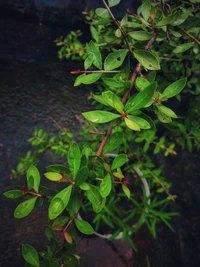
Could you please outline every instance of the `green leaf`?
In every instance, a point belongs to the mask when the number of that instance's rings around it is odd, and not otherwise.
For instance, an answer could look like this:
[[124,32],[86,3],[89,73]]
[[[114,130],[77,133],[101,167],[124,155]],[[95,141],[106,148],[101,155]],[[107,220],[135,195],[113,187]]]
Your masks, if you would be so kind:
[[22,245],[22,247],[21,252],[22,250],[22,255],[25,261],[36,267],[39,267],[39,256],[37,251],[32,246],[28,245],[24,244],[26,245]]
[[53,227],[47,226],[44,227],[46,238],[47,236],[48,241],[50,241],[52,239],[56,239],[56,237],[55,233],[52,228]]
[[157,111],[158,112],[155,112],[159,120],[164,123],[171,123],[172,121],[171,117],[168,116],[161,112]]
[[81,168],[78,172],[76,176],[75,182],[76,180],[76,186],[79,186],[86,181],[87,177],[88,179],[89,172],[88,168],[85,166]]
[[102,57],[98,47],[97,47],[95,43],[91,40],[89,43],[87,51],[88,55],[88,58],[90,55],[90,59],[92,56],[92,64],[98,68],[99,69],[103,68],[102,67]]
[[35,203],[37,199],[37,197],[32,197],[34,198],[31,198],[19,204],[16,208],[14,212],[14,217],[17,218],[21,218],[25,217],[29,214],[30,214],[33,209],[35,205]]
[[126,104],[125,109],[127,113],[131,113],[137,110],[145,107],[151,101],[157,86],[157,83],[155,82],[152,84],[151,84],[148,86],[142,91],[141,91],[135,96],[130,97]]
[[104,69],[109,71],[110,70],[116,69],[116,68],[120,67],[123,63],[128,52],[128,50],[126,49],[121,49],[117,51],[109,54],[106,58],[104,62]]
[[44,173],[44,176],[48,179],[52,181],[59,181],[62,177],[63,176],[59,173],[53,172],[46,172],[48,173]]
[[100,78],[102,75],[102,73],[93,73],[89,74],[84,74],[84,76],[82,76],[81,83],[86,84],[90,84],[95,82],[100,79]]
[[101,196],[105,198],[106,197],[110,194],[112,186],[112,184],[111,175],[109,174],[107,174],[103,180],[100,185],[100,192]]
[[182,78],[171,84],[164,90],[161,96],[161,98],[166,99],[170,98],[178,94],[182,91],[186,84],[187,80],[186,78]]
[[68,154],[68,165],[70,170],[72,174],[72,178],[73,176],[74,180],[79,170],[81,161],[81,155],[79,147],[77,143],[76,142],[72,142],[72,143],[69,149]]
[[110,8],[111,7],[115,6],[119,4],[121,0],[108,0],[108,4]]
[[143,2],[141,6],[141,11],[142,15],[145,20],[145,21],[149,21],[148,20],[150,16],[151,5],[150,0],[147,0],[143,1]]
[[123,118],[125,119],[125,123],[127,127],[135,131],[140,131],[140,128],[138,124],[131,120],[127,118]]
[[156,107],[157,107],[159,111],[172,118],[177,118],[177,115],[173,112],[174,111],[169,108],[163,105],[159,104],[157,104]]
[[151,127],[150,123],[141,117],[136,116],[132,115],[128,115],[127,118],[131,120],[132,121],[133,121],[142,129],[150,129]]
[[86,191],[86,193],[87,197],[90,202],[95,204],[97,205],[101,205],[101,204],[103,200],[101,195],[97,187],[93,185],[89,184],[90,188],[90,189]]
[[105,146],[104,147],[104,154],[113,152],[116,148],[118,148],[121,143],[122,143],[123,139],[123,133],[121,132],[116,132],[112,134],[108,139]]
[[108,18],[110,18],[110,15],[106,8],[97,8],[95,11],[97,15],[98,16],[105,19]]
[[143,89],[150,85],[150,82],[146,79],[141,77],[137,77],[135,82],[135,86],[137,90],[141,91],[145,90]]
[[54,165],[50,165],[46,167],[47,171],[47,172],[51,172],[58,173],[62,172],[67,176],[71,175],[70,174],[70,170],[64,165],[58,164],[52,164]]
[[90,190],[90,185],[87,183],[83,183],[78,187],[81,189],[85,191]]
[[[30,178],[32,180],[33,179],[33,189],[37,192],[38,192],[40,183],[40,174],[38,170],[34,165],[30,165],[30,166],[27,171],[27,180],[29,181]],[[32,189],[32,188],[29,188],[29,190]]]
[[114,108],[114,107],[113,99],[114,93],[110,91],[105,91],[107,92],[103,92],[102,95],[103,99],[107,106],[110,106]]
[[80,75],[76,78],[76,79],[74,83],[74,87],[78,86],[82,84],[82,79],[84,78],[85,74],[84,73]]
[[3,193],[3,194],[5,197],[13,199],[18,198],[22,196],[22,191],[19,189],[15,189],[17,190],[11,190]]
[[155,55],[148,51],[142,50],[135,50],[134,52],[134,56],[141,64],[145,69],[152,70],[159,70],[160,68],[160,64],[158,60]]
[[87,235],[94,234],[95,232],[92,226],[87,222],[83,220],[75,219],[74,222],[75,220],[75,224],[79,231],[82,233]]
[[58,218],[53,222],[52,226],[54,226],[58,225],[59,226],[63,226],[68,222],[69,218],[65,216],[62,216]]
[[183,44],[177,46],[173,51],[175,53],[181,53],[186,51],[192,47],[195,43],[196,42],[191,42]]
[[73,193],[67,206],[67,210],[68,210],[71,217],[72,217],[79,211],[81,204],[82,198],[81,200],[81,195],[79,191],[80,190],[75,190]]
[[55,218],[62,213],[62,212],[66,207],[69,201],[71,194],[72,189],[72,185],[69,185],[69,186],[62,190],[54,196],[50,203],[50,205],[48,211],[49,219],[51,220]]
[[95,111],[91,111],[82,113],[83,116],[88,120],[95,123],[104,123],[109,122],[120,117],[120,115],[116,114],[106,111],[97,110]]
[[119,82],[121,81],[116,80],[113,78],[111,78],[103,77],[102,80],[108,87],[112,89],[113,88],[122,88],[124,84],[124,82]]
[[114,108],[121,114],[122,114],[124,109],[124,105],[123,104],[119,98],[120,97],[117,97],[114,93],[112,98],[113,100]]
[[92,207],[95,213],[99,213],[105,206],[106,201],[106,197],[105,199],[104,197],[101,203],[97,205],[94,203],[92,203]]
[[98,44],[99,42],[99,38],[100,40],[99,36],[100,37],[98,32],[96,28],[92,25],[90,25],[90,31],[93,38]]
[[128,35],[135,40],[140,41],[146,41],[153,37],[153,34],[151,32],[143,31],[131,31],[133,32],[129,32]]
[[113,161],[111,167],[112,170],[116,169],[122,166],[127,162],[128,158],[126,154],[121,154],[117,156]]
[[122,189],[125,194],[129,199],[131,195],[129,188],[124,184],[122,184]]
[[158,28],[162,28],[164,26],[171,24],[177,19],[178,15],[179,14],[171,14],[173,15],[169,15],[169,16],[164,18],[156,23],[156,27]]

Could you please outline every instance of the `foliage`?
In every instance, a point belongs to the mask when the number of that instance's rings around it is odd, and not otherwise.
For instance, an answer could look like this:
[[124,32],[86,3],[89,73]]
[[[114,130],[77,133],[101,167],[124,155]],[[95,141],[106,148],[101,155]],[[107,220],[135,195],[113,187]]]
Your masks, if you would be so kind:
[[[42,130],[36,130],[29,141],[36,152],[28,152],[25,158],[21,159],[16,170],[12,170],[12,176],[19,177],[26,173],[27,185],[4,193],[6,197],[23,199],[14,212],[15,218],[24,218],[36,207],[41,207],[44,201],[49,202],[48,215],[51,225],[44,228],[49,244],[46,252],[39,253],[30,245],[22,245],[22,254],[26,262],[25,266],[76,266],[80,258],[73,253],[76,246],[76,230],[86,235],[97,234],[102,223],[108,227],[107,239],[120,238],[128,240],[133,249],[137,249],[131,236],[145,224],[155,239],[156,235],[156,226],[161,221],[173,231],[170,221],[176,213],[169,212],[166,207],[170,201],[175,201],[176,196],[170,193],[171,184],[162,176],[162,167],[156,161],[156,155],[176,155],[175,146],[187,147],[189,151],[200,148],[199,107],[198,61],[199,57],[199,21],[198,0],[182,1],[143,1],[136,14],[129,10],[121,20],[117,20],[112,12],[112,7],[119,4],[120,0],[102,1],[104,6],[92,11],[85,10],[84,15],[89,26],[92,38],[88,43],[82,43],[78,39],[81,35],[80,31],[69,33],[66,38],[60,37],[55,42],[60,48],[58,55],[60,59],[84,60],[84,69],[72,71],[77,77],[73,86],[96,84],[97,89],[90,97],[95,105],[94,110],[82,112],[83,116],[86,120],[84,128],[80,132],[80,140],[74,141],[72,133],[63,128],[59,136],[50,137]],[[62,184],[61,190],[54,186],[48,188],[41,185],[40,174],[36,166],[39,161],[38,157],[49,149],[56,155],[68,160],[63,165],[57,164],[47,166],[44,176],[52,182]],[[185,116],[178,116],[179,110],[174,108],[182,98],[183,104],[186,97],[189,104]],[[62,235],[65,240],[61,247],[59,239]],[[92,220],[86,216],[90,212]],[[59,230],[59,236],[54,233]]]

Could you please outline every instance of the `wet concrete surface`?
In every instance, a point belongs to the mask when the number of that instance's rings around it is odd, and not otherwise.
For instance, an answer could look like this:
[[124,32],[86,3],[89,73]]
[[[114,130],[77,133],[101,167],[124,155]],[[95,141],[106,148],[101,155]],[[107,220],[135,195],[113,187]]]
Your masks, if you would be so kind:
[[[89,109],[87,98],[91,88],[73,88],[74,77],[68,73],[72,70],[77,69],[77,64],[61,64],[56,59],[56,50],[50,46],[48,51],[46,36],[49,42],[53,40],[55,32],[46,26],[46,34],[39,41],[36,37],[37,30],[30,38],[30,32],[38,25],[27,23],[18,24],[6,19],[6,28],[1,19],[1,34],[4,38],[0,46],[0,148],[1,192],[16,188],[20,183],[15,180],[9,180],[10,169],[15,167],[18,160],[30,147],[26,141],[35,129],[44,128],[50,135],[60,132],[51,118],[52,117],[62,126],[77,132],[81,127],[79,122],[76,118],[81,112]],[[127,244],[119,241],[107,242],[96,237],[79,237],[77,252],[81,257],[81,267],[88,266],[94,267],[103,266],[108,267],[112,266],[119,267],[131,266],[138,267],[148,266],[147,256],[151,267],[179,266],[184,267],[192,266],[198,267],[200,259],[200,244],[199,240],[200,232],[200,158],[198,153],[192,154],[180,151],[176,157],[165,159],[166,175],[169,181],[173,182],[173,192],[178,195],[176,203],[171,206],[171,210],[177,211],[181,214],[172,221],[175,233],[162,226],[158,227],[157,239],[155,240],[147,233],[146,228],[142,228],[138,234],[133,237],[139,249],[139,253],[134,253]],[[13,219],[13,212],[19,201],[7,199],[0,195],[1,207],[1,223],[0,232],[1,236],[0,251],[0,267],[16,267],[23,266],[23,261],[20,252],[21,244],[28,243],[40,250],[47,244],[43,234],[43,227],[47,222],[47,216],[45,208],[37,209],[26,218],[21,220]],[[40,169],[43,173],[45,165],[55,163],[55,158],[48,152],[42,159]],[[14,38],[9,37],[9,33],[2,30],[5,29],[18,29]],[[35,37],[37,41],[30,50],[21,48],[22,43],[26,49],[26,42],[31,45]],[[43,45],[45,53],[36,53]],[[17,48],[16,43],[20,43]],[[4,50],[7,43],[6,51]]]

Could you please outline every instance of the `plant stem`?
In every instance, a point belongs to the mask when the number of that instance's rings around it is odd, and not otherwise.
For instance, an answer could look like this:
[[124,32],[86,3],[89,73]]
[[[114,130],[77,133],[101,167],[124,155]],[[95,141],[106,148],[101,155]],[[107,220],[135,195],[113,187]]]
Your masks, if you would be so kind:
[[200,41],[192,35],[185,30],[178,26],[178,27],[182,32],[193,40],[198,44],[200,45]]

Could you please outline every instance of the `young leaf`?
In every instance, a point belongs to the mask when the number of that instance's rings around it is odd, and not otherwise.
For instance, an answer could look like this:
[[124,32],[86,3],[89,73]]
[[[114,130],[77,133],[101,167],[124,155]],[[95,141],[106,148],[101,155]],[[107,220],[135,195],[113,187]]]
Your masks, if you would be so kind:
[[32,265],[32,266],[39,267],[39,256],[37,251],[32,246],[28,245],[24,244],[26,245],[22,245],[22,250],[21,248],[22,254],[22,255],[25,261]]
[[151,127],[150,123],[141,117],[130,115],[128,115],[127,118],[131,120],[132,121],[133,121],[142,129],[150,129]]
[[102,80],[108,87],[112,89],[113,88],[122,88],[124,83],[125,82],[121,82],[117,80],[116,80],[113,78],[103,77]]
[[129,188],[124,184],[122,184],[122,189],[125,194],[129,199],[131,195]]
[[93,61],[92,60],[92,64],[98,68],[99,69],[103,68],[102,67],[102,57],[98,47],[95,44],[92,40],[89,43],[87,51],[88,52],[88,56],[92,57]]
[[98,102],[104,105],[108,106],[107,102],[105,101],[101,95],[94,95],[93,93],[93,98]]
[[129,32],[128,35],[135,40],[140,41],[144,41],[148,40],[153,37],[153,34],[151,32],[143,31],[131,31],[133,32]]
[[160,104],[155,106],[157,107],[159,111],[172,118],[177,118],[177,115],[169,108],[163,105]]
[[192,47],[193,46],[195,42],[191,42],[183,44],[177,46],[173,51],[175,53],[181,53],[186,51]]
[[[34,165],[30,165],[30,166],[27,171],[27,179],[29,182],[29,179],[33,180],[33,189],[37,192],[38,192],[40,183],[40,174],[38,170]],[[29,191],[31,189],[30,187]]]
[[150,0],[147,0],[143,1],[143,2],[141,6],[141,11],[142,15],[146,22],[149,18],[150,16],[151,5]]
[[103,92],[102,95],[103,99],[106,103],[107,105],[113,107],[114,108],[113,98],[114,94],[114,93],[110,91],[105,91],[107,92]]
[[75,142],[73,142],[70,147],[69,151],[68,152],[68,165],[70,170],[72,174],[72,177],[75,179],[76,176],[80,167],[81,160],[81,156],[79,147],[77,143]]
[[100,185],[100,192],[101,196],[105,198],[106,197],[110,194],[112,186],[112,182],[110,174],[107,174],[103,180]]
[[63,176],[59,173],[53,172],[46,172],[48,173],[44,173],[44,176],[48,179],[52,181],[59,181],[62,177]]
[[78,186],[85,182],[88,177],[89,173],[89,171],[87,167],[85,166],[81,168],[78,172],[76,176],[75,182],[76,180],[76,186]]
[[16,208],[14,212],[14,217],[17,218],[22,218],[27,216],[33,209],[35,205],[35,203],[37,199],[37,197],[32,197],[34,198],[31,198],[19,204]]
[[62,190],[54,196],[50,203],[50,205],[48,211],[49,219],[51,220],[55,218],[62,213],[62,212],[66,207],[69,201],[71,194],[72,189],[72,185],[69,185],[69,186]]
[[74,83],[74,87],[78,86],[82,84],[82,81],[86,74],[84,73],[80,75],[76,78],[76,79]]
[[112,98],[114,107],[121,115],[123,113],[124,107],[124,106],[120,99],[119,99],[114,93]]
[[122,65],[125,58],[128,52],[128,50],[126,49],[119,49],[118,51],[111,53],[107,56],[104,62],[104,69],[110,71],[108,70],[112,70],[117,68],[121,66]]
[[104,19],[109,18],[110,18],[110,15],[106,8],[97,8],[95,11],[97,15],[98,16]]
[[155,112],[159,120],[164,123],[171,123],[172,121],[171,117],[168,116],[161,112],[157,111],[158,112]]
[[72,244],[73,241],[71,235],[66,232],[64,232],[64,237],[67,242],[67,243]]
[[127,102],[125,109],[127,113],[131,113],[139,109],[143,108],[151,101],[156,88],[157,84],[155,81],[153,84],[151,84],[144,89],[143,91],[139,92],[136,96],[132,96]]
[[113,161],[111,167],[112,170],[116,169],[122,166],[127,162],[128,158],[126,154],[121,154],[117,156]]
[[178,94],[182,91],[186,84],[187,80],[186,78],[182,78],[171,84],[164,90],[161,96],[161,98],[166,99],[170,98]]
[[125,119],[125,123],[127,127],[135,131],[140,131],[140,128],[138,124],[131,120],[127,118],[123,118]]
[[108,4],[110,8],[111,7],[115,6],[119,4],[121,0],[108,0]]
[[106,111],[97,110],[95,111],[91,111],[82,113],[83,116],[88,120],[95,123],[104,123],[109,122],[115,119],[120,117],[120,115],[116,114]]
[[89,74],[82,76],[81,83],[86,84],[90,84],[95,82],[100,79],[100,78],[102,75],[102,73],[92,73],[90,74]]
[[75,220],[75,224],[79,231],[82,233],[87,235],[94,234],[95,232],[92,226],[87,222],[83,220],[75,219],[74,222]]
[[11,190],[4,193],[3,194],[5,197],[13,199],[18,198],[22,196],[22,191],[19,189],[15,189],[17,190]]
[[160,68],[160,64],[158,60],[155,55],[148,51],[142,50],[135,50],[134,53],[135,58],[139,61],[144,68],[150,70],[159,70]]
[[52,227],[57,226],[55,225],[59,226],[63,226],[68,222],[69,218],[65,216],[62,216],[58,218],[53,222]]

